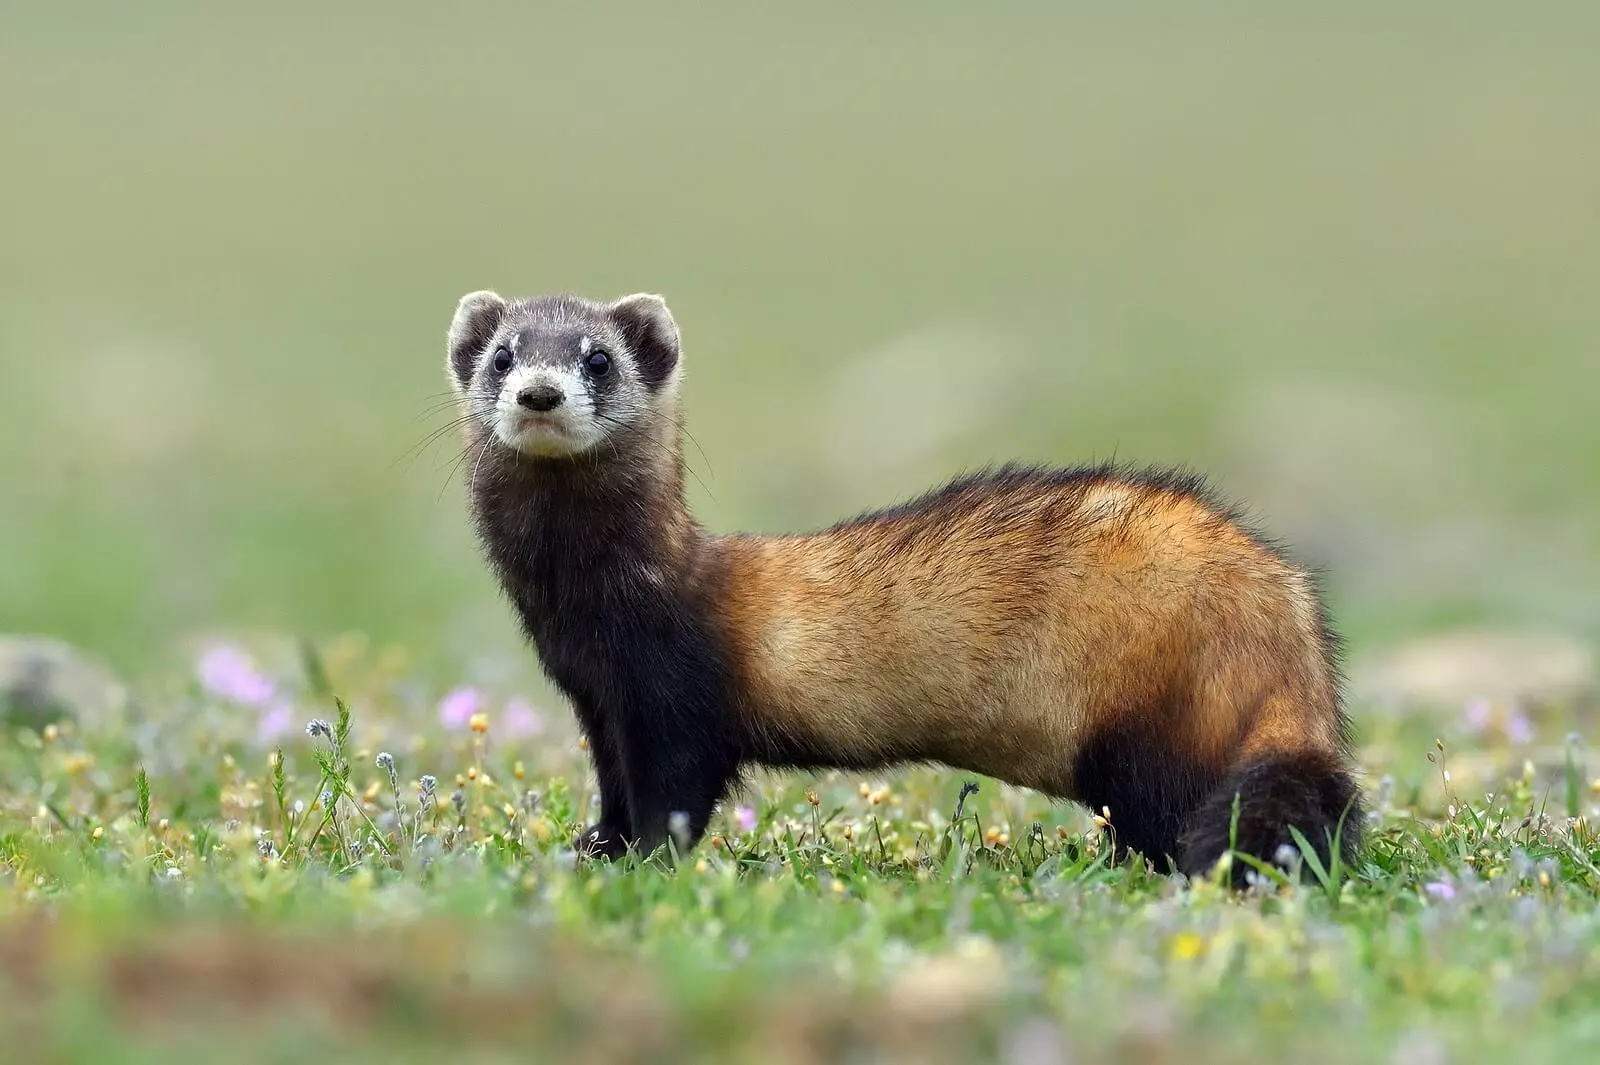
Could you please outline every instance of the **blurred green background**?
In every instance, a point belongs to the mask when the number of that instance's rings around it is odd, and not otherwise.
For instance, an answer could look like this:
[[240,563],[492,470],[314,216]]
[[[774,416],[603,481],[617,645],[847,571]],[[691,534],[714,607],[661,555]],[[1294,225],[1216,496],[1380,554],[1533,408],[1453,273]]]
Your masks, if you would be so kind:
[[134,669],[190,630],[247,625],[323,636],[353,629],[403,644],[440,677],[524,656],[465,524],[453,437],[409,460],[406,452],[445,422],[442,338],[457,296],[468,290],[664,293],[685,335],[694,506],[711,527],[809,527],[909,495],[962,469],[1011,458],[1063,463],[1108,457],[1199,466],[1328,574],[1338,620],[1358,647],[1459,620],[1600,630],[1600,69],[1596,4],[1351,4],[1312,12],[1265,5],[969,5],[471,5],[8,5],[0,47],[0,630],[59,633]]

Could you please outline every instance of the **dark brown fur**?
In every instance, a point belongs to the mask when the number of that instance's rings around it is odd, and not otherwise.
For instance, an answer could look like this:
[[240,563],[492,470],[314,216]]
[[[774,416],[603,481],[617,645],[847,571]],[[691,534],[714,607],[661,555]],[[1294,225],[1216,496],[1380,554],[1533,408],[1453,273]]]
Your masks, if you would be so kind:
[[[1100,466],[1068,470],[1009,467],[965,478],[905,504],[801,536],[716,536],[697,526],[683,500],[674,326],[669,372],[651,374],[649,406],[599,448],[574,457],[529,459],[469,425],[473,513],[488,557],[551,677],[573,701],[601,778],[602,819],[581,842],[605,854],[663,843],[674,812],[682,812],[692,843],[744,765],[869,768],[922,761],[960,767],[1108,811],[1120,846],[1191,874],[1205,873],[1230,846],[1271,863],[1295,824],[1327,860],[1334,832],[1348,861],[1360,846],[1362,810],[1349,759],[1334,640],[1311,577],[1249,531],[1192,476]],[[480,322],[461,333],[481,356],[496,324]],[[664,352],[639,329],[653,348],[642,355],[659,372]],[[582,303],[604,329],[609,309]],[[452,349],[451,364],[458,374],[472,359]],[[503,312],[534,314],[536,303]]]

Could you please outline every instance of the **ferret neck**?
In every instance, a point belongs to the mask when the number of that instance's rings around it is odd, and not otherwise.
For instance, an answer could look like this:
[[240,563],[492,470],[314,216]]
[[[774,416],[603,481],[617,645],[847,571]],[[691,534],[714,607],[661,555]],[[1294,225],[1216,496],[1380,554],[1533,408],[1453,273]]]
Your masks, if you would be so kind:
[[655,567],[665,575],[685,572],[693,562],[699,534],[685,500],[679,418],[674,414],[662,414],[660,424],[637,427],[575,460],[530,460],[506,453],[491,482],[473,491],[482,519],[513,534],[510,539],[524,550],[569,556],[574,564],[601,565],[620,556]]

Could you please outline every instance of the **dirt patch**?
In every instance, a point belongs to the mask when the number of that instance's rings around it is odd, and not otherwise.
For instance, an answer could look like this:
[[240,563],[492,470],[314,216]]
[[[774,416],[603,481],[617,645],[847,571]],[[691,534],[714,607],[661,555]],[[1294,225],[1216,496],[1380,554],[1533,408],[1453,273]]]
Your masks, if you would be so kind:
[[736,975],[708,977],[716,986],[683,987],[639,959],[520,929],[494,929],[442,921],[368,934],[341,929],[280,929],[253,923],[161,925],[130,931],[35,915],[0,924],[0,1013],[23,1048],[47,1047],[51,1021],[68,1002],[86,1004],[122,1037],[153,1047],[205,1037],[220,1047],[247,1047],[288,1031],[311,1032],[344,1046],[460,1049],[464,1047],[562,1047],[562,1059],[580,1062],[746,1060],[819,1063],[854,1054],[931,1062],[963,1059],[987,1025],[974,1024],[973,1009],[988,997],[964,992],[952,1004],[946,980],[930,995],[922,970],[883,990],[863,993],[801,977],[786,985],[743,987]]

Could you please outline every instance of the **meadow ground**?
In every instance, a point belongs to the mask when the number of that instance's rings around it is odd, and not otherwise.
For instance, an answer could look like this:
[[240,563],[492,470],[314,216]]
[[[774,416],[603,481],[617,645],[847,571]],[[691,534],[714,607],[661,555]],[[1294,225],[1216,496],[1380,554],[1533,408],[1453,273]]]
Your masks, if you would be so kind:
[[1264,881],[1243,897],[1109,863],[1108,826],[1079,810],[945,772],[760,780],[720,811],[708,843],[681,858],[621,867],[575,860],[568,842],[593,812],[592,780],[570,720],[489,688],[430,693],[408,679],[403,655],[348,639],[273,670],[241,648],[212,646],[153,703],[113,726],[21,728],[0,755],[1,978],[8,1049],[30,1060],[271,1062],[335,1053],[354,1062],[433,1054],[459,1060],[692,1061],[1319,1062],[1574,1061],[1600,1041],[1600,848],[1587,753],[1575,737],[1540,743],[1561,718],[1482,714],[1370,731],[1371,841],[1356,868],[1313,869],[1304,884]]
[[[0,743],[0,1058],[150,1062],[400,1058],[746,1060],[1010,1060],[1569,1061],[1600,1044],[1596,848],[1590,833],[1600,728],[1579,701],[1517,708],[1493,693],[1494,671],[1457,657],[1456,695],[1430,708],[1352,696],[1374,823],[1361,866],[1242,900],[1105,865],[1104,829],[1083,812],[985,783],[962,804],[960,774],[765,779],[721,814],[719,836],[676,871],[578,866],[563,844],[588,812],[590,781],[567,714],[535,669],[470,540],[444,393],[442,334],[463,291],[663,292],[684,331],[692,506],[712,529],[816,527],[988,462],[1121,460],[1196,466],[1325,574],[1353,663],[1457,626],[1545,630],[1591,650],[1600,636],[1600,258],[1600,5],[1581,1],[1350,3],[1303,10],[1249,3],[844,5],[434,4],[236,6],[167,0],[135,6],[11,5],[0,44],[0,632],[57,635],[109,662],[138,695],[128,714],[9,731]],[[337,717],[336,694],[353,712],[341,753],[303,727]],[[322,682],[274,633],[307,634],[328,677]],[[333,820],[319,756],[350,784]],[[255,665],[207,649],[213,636],[248,649]]]

